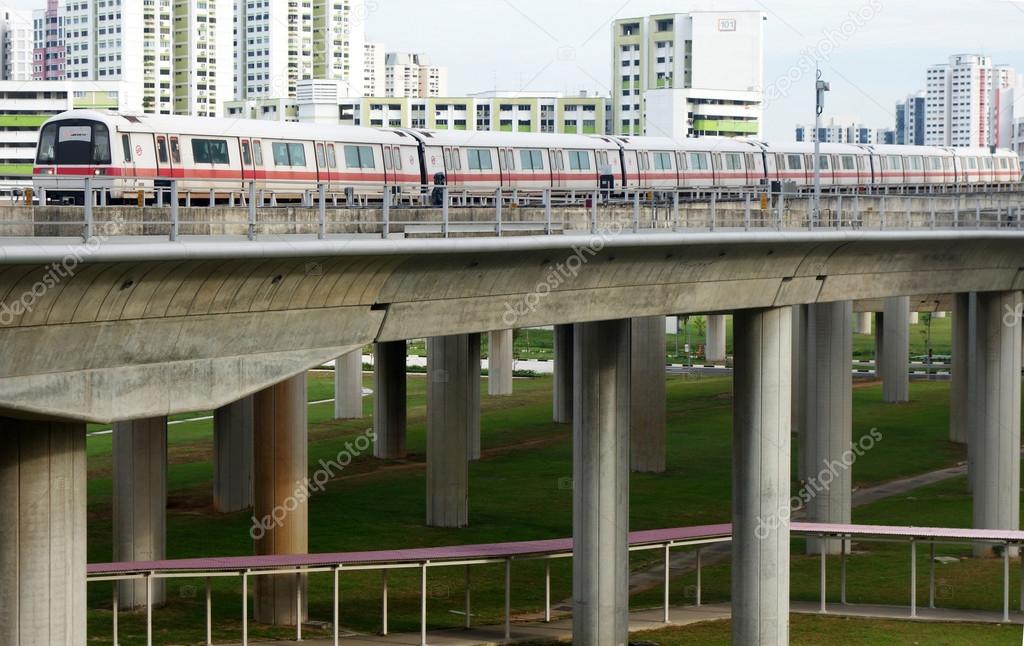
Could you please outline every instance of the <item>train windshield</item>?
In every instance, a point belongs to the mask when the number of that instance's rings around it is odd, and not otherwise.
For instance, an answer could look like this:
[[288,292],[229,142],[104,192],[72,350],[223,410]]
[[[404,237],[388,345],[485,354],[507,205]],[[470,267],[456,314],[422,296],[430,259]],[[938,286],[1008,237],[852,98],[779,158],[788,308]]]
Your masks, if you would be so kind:
[[82,120],[69,120],[45,124],[40,133],[37,161],[38,165],[103,165],[111,163],[111,155],[109,131],[105,124]]

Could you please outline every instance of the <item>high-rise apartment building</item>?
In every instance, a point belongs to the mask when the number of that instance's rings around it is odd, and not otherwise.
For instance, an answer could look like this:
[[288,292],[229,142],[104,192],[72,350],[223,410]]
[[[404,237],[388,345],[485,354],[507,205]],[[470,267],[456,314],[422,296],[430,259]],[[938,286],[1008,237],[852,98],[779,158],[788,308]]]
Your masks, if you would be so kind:
[[908,96],[905,100],[896,104],[896,122],[893,137],[895,142],[900,145],[925,145],[926,117],[926,97],[924,91]]
[[367,42],[364,47],[364,62],[365,70],[362,96],[386,96],[386,91],[385,77],[386,73],[386,58],[383,44]]
[[212,116],[220,114],[224,102],[232,98],[232,0],[66,0],[64,12],[65,58],[66,77],[72,80],[123,80],[141,84],[143,109],[149,113]]
[[706,135],[755,136],[760,133],[763,110],[763,50],[765,13],[758,11],[713,11],[658,15],[617,20],[612,23],[612,118],[615,134],[658,135],[677,137]]
[[429,98],[446,96],[448,92],[448,70],[444,67],[433,66],[426,54],[390,52],[386,54],[385,69],[385,95],[389,97]]
[[32,79],[37,80],[61,80],[65,78],[65,58],[63,20],[63,16],[60,10],[60,0],[47,0],[47,5],[45,9],[38,9],[33,12],[33,68]]
[[362,23],[365,12],[364,0],[235,0],[234,29],[235,99],[239,100],[295,96],[298,81],[316,79],[347,81],[352,90],[359,92],[363,86],[365,71],[365,38]]
[[1013,68],[993,64],[990,57],[978,55],[957,55],[951,57],[948,63],[933,66],[927,69],[925,103],[925,143],[929,145],[963,147],[990,146],[1009,147],[1012,136],[1013,108],[1014,95],[1020,96],[1021,81]]
[[0,5],[0,80],[9,80],[20,81],[31,80],[33,76],[32,60],[33,56],[33,19],[31,11],[11,9]]

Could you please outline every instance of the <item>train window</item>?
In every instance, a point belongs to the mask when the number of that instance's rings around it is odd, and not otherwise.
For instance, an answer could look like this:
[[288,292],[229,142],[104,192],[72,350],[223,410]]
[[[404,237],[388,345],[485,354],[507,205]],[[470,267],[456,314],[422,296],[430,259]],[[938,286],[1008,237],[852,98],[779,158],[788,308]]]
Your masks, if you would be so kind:
[[468,167],[469,170],[493,170],[492,158],[490,150],[482,149],[467,149]]
[[461,156],[461,151],[456,148],[452,148],[452,159],[454,166],[455,170],[462,171]]
[[993,161],[991,157],[985,157],[987,158],[983,158],[984,164],[984,168],[988,170],[992,170],[993,168]]
[[787,156],[787,170],[803,170],[802,159],[800,155],[792,154]]
[[918,156],[910,156],[909,159],[909,165],[911,170],[919,171],[923,169],[923,161],[922,157]]
[[302,167],[306,166],[306,161],[304,145],[297,143],[290,143],[274,142],[272,145],[273,156],[275,166],[298,166]]
[[317,160],[319,168],[326,168],[327,164],[325,149],[323,143],[318,143],[315,148]]
[[1008,159],[1004,158],[999,159],[1000,164],[1000,168],[1004,170],[1008,170],[1009,166]]
[[639,166],[639,170],[649,170],[650,166],[647,160],[647,154],[642,152],[638,154]]
[[830,158],[826,155],[819,155],[818,161],[820,170],[830,170]]
[[967,168],[971,170],[977,170],[978,168],[977,158],[965,158],[967,163]]
[[570,170],[591,170],[589,153],[585,151],[569,151]]
[[384,168],[389,171],[393,169],[393,162],[391,154],[391,151],[389,147],[385,147],[383,153]]
[[855,170],[855,158],[852,156],[846,155],[841,157],[841,161],[842,169],[849,171]]
[[888,158],[890,170],[899,171],[903,169],[903,161],[902,157],[893,155]]
[[930,170],[935,171],[942,171],[942,159],[938,157],[929,157],[930,166]]
[[865,171],[867,166],[865,157],[862,156],[857,158],[857,168],[861,171]]
[[193,139],[192,142],[193,161],[197,163],[224,164],[229,164],[229,159],[227,141],[221,140]]
[[158,158],[160,163],[167,164],[168,162],[168,153],[166,139],[163,137],[157,137],[158,149]]
[[722,154],[712,154],[712,158],[713,166],[715,170],[722,170]]
[[685,153],[677,152],[676,157],[677,165],[680,170],[686,170],[687,166]]
[[520,150],[520,156],[521,166],[523,170],[542,170],[544,169],[542,152],[538,150]]
[[729,153],[725,155],[725,165],[727,170],[734,171],[739,171],[743,170],[742,156],[738,153]]
[[450,151],[449,149],[444,149],[443,154],[446,169],[452,170],[453,168]]
[[953,171],[953,157],[947,157],[943,159],[943,167],[945,171]]
[[176,137],[170,137],[170,147],[171,159],[174,163],[179,164],[181,163],[181,159],[178,138]]
[[401,152],[397,146],[392,149],[393,164],[394,170],[403,170]]
[[263,161],[262,146],[260,140],[253,140],[252,144],[253,146],[254,159],[256,167],[263,167]]
[[124,157],[126,162],[132,162],[132,154],[129,135],[123,134],[121,139]]
[[654,168],[657,170],[672,170],[672,161],[670,153],[658,152],[654,154]]
[[374,152],[372,146],[357,146],[349,145],[344,147],[345,162],[347,168],[351,168],[372,169],[376,167]]
[[246,166],[251,166],[252,164],[251,150],[250,145],[248,141],[243,140],[241,143],[241,151],[243,164]]
[[708,157],[706,153],[690,153],[689,158],[689,168],[693,170],[710,170],[710,165]]
[[327,144],[327,157],[329,168],[333,169],[337,168],[337,161],[335,148],[333,144]]

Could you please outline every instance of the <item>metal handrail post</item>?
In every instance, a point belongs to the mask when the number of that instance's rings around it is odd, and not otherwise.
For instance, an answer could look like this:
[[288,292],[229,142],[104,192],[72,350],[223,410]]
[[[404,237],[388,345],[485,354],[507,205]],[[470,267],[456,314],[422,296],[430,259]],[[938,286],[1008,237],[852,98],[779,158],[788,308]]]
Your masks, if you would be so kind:
[[382,220],[381,235],[382,239],[388,239],[390,235],[390,215],[391,201],[392,197],[390,192],[385,189],[382,205]]
[[326,185],[323,183],[319,183],[317,188],[318,190],[318,239],[322,240],[326,238]]
[[449,238],[449,226],[450,222],[449,217],[449,196],[448,187],[444,186],[442,189],[443,204],[442,209],[442,233],[444,238]]
[[553,218],[552,211],[552,192],[550,188],[545,189],[543,194],[545,213],[545,227],[544,231],[545,235],[550,235],[552,228],[552,222]]
[[179,218],[178,191],[177,180],[171,180],[170,186],[171,194],[171,213],[170,238],[171,241],[177,241],[179,230]]
[[639,233],[640,207],[640,190],[638,189],[634,192],[633,209],[633,233]]
[[255,181],[251,181],[249,185],[248,214],[248,233],[247,235],[249,240],[255,240],[257,233],[257,214],[256,210],[257,204],[257,191]]
[[93,232],[93,213],[91,177],[85,176],[83,182],[83,195],[84,217],[83,239],[87,242],[91,239]]
[[502,190],[500,187],[495,190],[495,232],[496,236],[501,237],[503,232],[502,230],[503,202]]

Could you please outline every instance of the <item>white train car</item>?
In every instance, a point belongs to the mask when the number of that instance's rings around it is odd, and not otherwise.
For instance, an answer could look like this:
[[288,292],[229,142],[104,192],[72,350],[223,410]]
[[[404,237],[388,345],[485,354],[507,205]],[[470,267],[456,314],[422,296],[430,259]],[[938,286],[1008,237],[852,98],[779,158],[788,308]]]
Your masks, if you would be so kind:
[[619,147],[609,139],[579,135],[565,135],[525,133],[405,130],[421,143],[426,182],[433,185],[437,176],[443,174],[448,185],[454,189],[467,189],[482,193],[499,187],[529,189],[559,188],[570,189],[598,189],[601,175],[621,176]]
[[352,187],[356,192],[379,193],[384,184],[419,187],[422,180],[416,140],[398,131],[351,127],[269,122],[256,120],[204,119],[157,115],[124,115],[106,112],[76,111],[52,117],[41,128],[35,171],[35,184],[56,198],[64,194],[81,196],[81,176],[90,175],[97,190],[105,190],[112,199],[135,196],[141,190],[150,196],[156,188],[176,179],[179,191],[200,194],[245,190],[254,181],[258,190],[286,196],[300,194],[323,183],[330,192],[341,192]]

